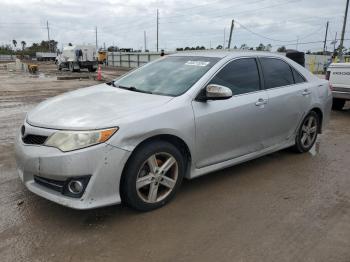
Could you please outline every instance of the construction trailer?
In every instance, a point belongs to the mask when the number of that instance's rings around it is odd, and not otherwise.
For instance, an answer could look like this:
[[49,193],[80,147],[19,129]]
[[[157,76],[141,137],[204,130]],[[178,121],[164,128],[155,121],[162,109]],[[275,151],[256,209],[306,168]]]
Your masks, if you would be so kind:
[[74,45],[70,46],[65,46],[62,51],[62,54],[58,55],[56,59],[56,63],[59,70],[61,70],[65,68],[70,70],[72,72],[76,72],[81,70],[79,69],[87,69],[91,72],[96,72],[98,65],[97,54],[95,46],[91,45]]
[[36,60],[39,61],[55,61],[57,54],[53,52],[36,52]]

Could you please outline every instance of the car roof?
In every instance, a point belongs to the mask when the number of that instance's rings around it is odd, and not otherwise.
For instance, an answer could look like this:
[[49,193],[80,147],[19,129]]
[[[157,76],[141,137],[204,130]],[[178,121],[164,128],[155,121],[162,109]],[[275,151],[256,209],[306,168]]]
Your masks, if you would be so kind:
[[229,50],[200,50],[196,51],[181,51],[174,54],[168,55],[171,56],[191,56],[206,57],[227,58],[232,58],[245,56],[246,57],[268,56],[277,57],[286,57],[283,55],[281,55],[277,53],[271,52],[254,51],[240,50],[235,51]]

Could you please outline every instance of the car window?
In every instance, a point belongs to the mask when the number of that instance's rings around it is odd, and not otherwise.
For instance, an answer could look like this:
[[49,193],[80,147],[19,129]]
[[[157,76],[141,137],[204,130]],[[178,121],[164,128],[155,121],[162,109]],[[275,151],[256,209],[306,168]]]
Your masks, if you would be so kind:
[[231,89],[234,96],[235,95],[242,94],[251,92],[256,91],[260,89],[260,80],[257,65],[255,58],[246,58],[242,59],[239,59],[231,62],[218,72],[210,82],[210,84],[215,84],[225,86]]
[[260,60],[263,72],[265,84],[266,89],[294,84],[294,81],[292,72],[290,66],[285,62],[279,59],[273,58],[267,58],[263,57],[265,58],[260,58]]
[[298,72],[292,67],[291,66],[294,78],[294,81],[296,84],[306,82],[305,78]]

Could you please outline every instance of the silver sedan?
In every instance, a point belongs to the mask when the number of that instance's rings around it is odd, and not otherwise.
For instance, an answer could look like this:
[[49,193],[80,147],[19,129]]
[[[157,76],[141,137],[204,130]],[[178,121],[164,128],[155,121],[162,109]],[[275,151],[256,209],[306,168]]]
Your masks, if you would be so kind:
[[167,56],[146,65],[112,82],[70,92],[44,101],[28,114],[18,133],[15,145],[19,176],[29,190],[52,201],[75,209],[86,209],[121,203],[142,211],[148,211],[162,206],[172,199],[179,188],[183,178],[190,179],[289,147],[300,153],[309,151],[328,122],[332,101],[332,97],[329,83],[314,76],[304,68],[285,57],[271,53],[253,52],[207,52],[189,53],[185,52]]

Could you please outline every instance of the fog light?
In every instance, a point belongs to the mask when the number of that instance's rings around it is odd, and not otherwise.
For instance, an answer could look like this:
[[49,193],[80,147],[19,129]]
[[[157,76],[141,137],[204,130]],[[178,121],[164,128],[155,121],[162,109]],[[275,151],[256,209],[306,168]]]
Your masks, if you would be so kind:
[[64,188],[63,186],[62,193],[63,195],[75,198],[81,198],[84,193],[86,189],[90,179],[91,175],[87,175],[85,176],[73,177],[69,178],[65,181]]
[[67,186],[70,193],[78,195],[82,193],[84,189],[84,186],[82,182],[78,180],[71,180],[68,184],[68,186]]

